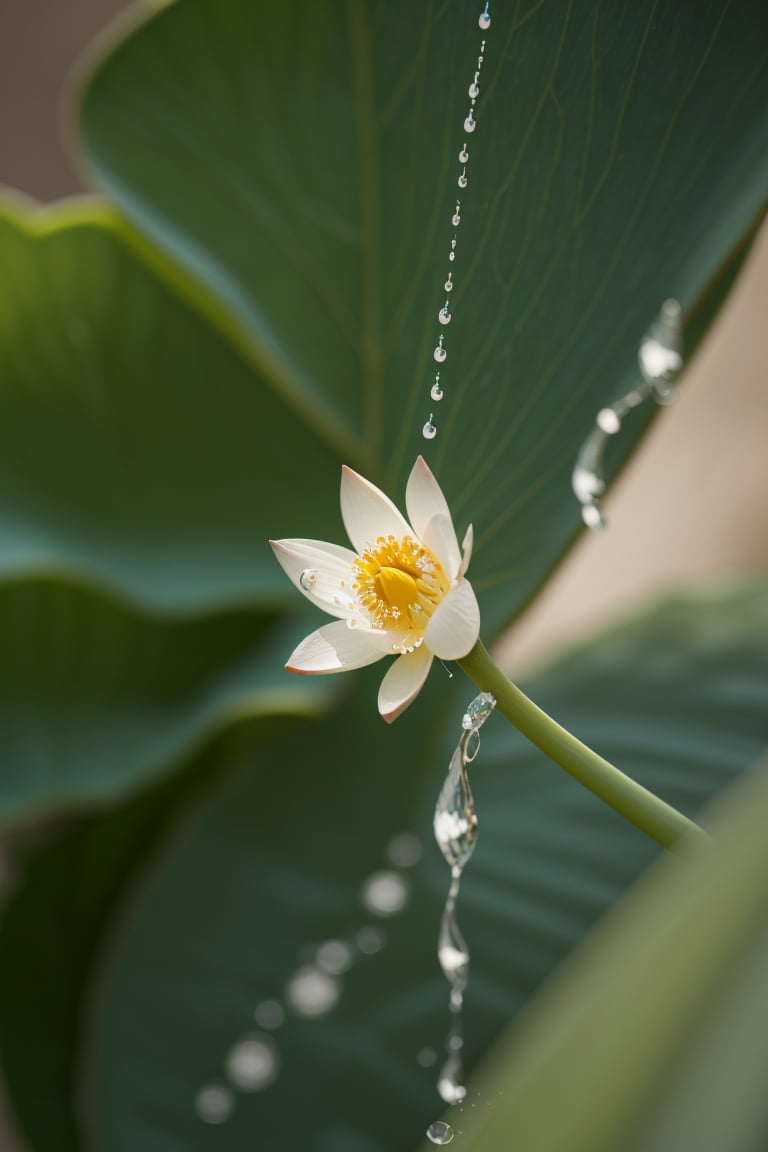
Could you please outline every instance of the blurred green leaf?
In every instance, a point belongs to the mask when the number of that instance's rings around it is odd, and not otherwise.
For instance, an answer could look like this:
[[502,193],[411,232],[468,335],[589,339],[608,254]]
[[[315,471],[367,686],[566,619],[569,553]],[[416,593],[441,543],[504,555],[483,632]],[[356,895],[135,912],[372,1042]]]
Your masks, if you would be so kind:
[[[682,7],[650,3],[498,5],[487,35],[477,28],[477,3],[413,4],[404,0],[285,0],[184,0],[161,9],[92,64],[80,107],[86,166],[143,235],[171,259],[165,271],[242,346],[274,394],[293,406],[297,421],[398,498],[431,407],[436,408],[437,440],[425,447],[460,521],[474,520],[477,546],[472,575],[483,596],[485,634],[521,609],[572,539],[581,520],[569,483],[574,457],[598,410],[637,381],[636,344],[666,297],[677,296],[686,310],[691,348],[711,314],[768,199],[768,71],[763,67],[768,7],[711,0]],[[462,200],[442,405],[428,400],[456,195]],[[318,536],[316,505],[329,506],[329,487],[299,460],[311,497],[302,512],[281,510],[281,532]],[[482,37],[487,40],[465,192],[456,187],[470,84]],[[636,415],[614,445],[614,466],[626,457],[646,420]]]
[[[342,709],[246,759],[242,771],[183,819],[154,862],[116,905],[104,949],[104,931],[74,931],[63,947],[101,958],[85,1048],[77,1055],[78,1115],[86,1146],[106,1150],[207,1149],[223,1137],[230,1152],[260,1140],[279,1151],[416,1148],[427,1125],[441,1110],[434,1088],[436,1071],[418,1066],[415,1054],[426,1045],[440,1049],[447,1027],[447,992],[435,961],[435,935],[448,872],[433,846],[410,876],[411,900],[404,912],[381,924],[387,944],[379,955],[357,955],[336,1011],[317,1021],[292,1013],[277,1038],[284,1064],[277,1083],[263,1093],[241,1096],[223,1134],[196,1119],[193,1100],[201,1084],[221,1076],[226,1052],[254,1026],[252,1010],[261,998],[283,997],[287,978],[324,938],[350,939],[374,918],[359,903],[364,878],[387,864],[386,845],[404,829],[429,838],[432,804],[471,689],[464,682],[449,689],[434,678],[424,697],[393,726],[371,734],[374,669],[361,673]],[[529,996],[653,857],[655,848],[494,717],[486,726],[473,780],[480,818],[480,841],[464,882],[459,915],[474,957],[466,1019],[468,1065],[472,1068]],[[619,766],[691,814],[757,756],[766,741],[765,694],[768,687],[768,593],[758,588],[725,599],[670,603],[568,657],[527,687],[540,704]],[[0,938],[0,1038],[17,1108],[35,1152],[71,1152],[37,1105],[42,1074],[59,1110],[66,1108],[73,1081],[60,1072],[74,1058],[72,1033],[54,1033],[35,979],[24,979],[33,924],[46,915],[34,889],[21,887]],[[35,883],[62,866],[61,855],[42,854]],[[54,1090],[44,1050],[59,1054],[58,1090]],[[89,893],[74,887],[69,895],[74,911]],[[432,771],[439,741],[441,770]]]
[[478,1091],[492,1106],[467,1112],[462,1137],[468,1152],[490,1152],[501,1147],[523,1146],[530,1152],[663,1152],[676,1148],[704,1152],[759,1152],[768,1132],[764,1078],[768,1013],[768,839],[764,833],[768,808],[768,763],[740,784],[712,816],[713,843],[691,852],[685,861],[662,859],[625,903],[576,954],[491,1057],[485,1072],[478,1077]]
[[232,612],[191,621],[151,621],[100,596],[73,585],[48,581],[30,581],[19,584],[0,584],[0,824],[57,808],[112,801],[157,776],[167,775],[220,727],[247,716],[314,715],[326,706],[334,686],[328,679],[290,677],[282,670],[283,657],[297,638],[296,629],[265,613]]
[[298,521],[315,491],[322,494],[314,515],[320,537],[339,536],[338,461],[242,358],[138,259],[105,209],[87,202],[36,213],[7,202],[0,206],[0,376],[3,392],[3,419],[0,423],[0,580],[72,574],[156,611],[181,613],[245,606],[293,606],[299,602],[268,548],[267,537],[283,534]]

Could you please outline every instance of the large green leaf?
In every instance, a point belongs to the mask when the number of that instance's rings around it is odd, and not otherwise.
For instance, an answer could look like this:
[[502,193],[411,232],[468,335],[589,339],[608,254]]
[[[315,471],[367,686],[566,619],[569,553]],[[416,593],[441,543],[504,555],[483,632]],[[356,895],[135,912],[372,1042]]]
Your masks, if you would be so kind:
[[481,1094],[493,1101],[493,1107],[469,1111],[462,1136],[469,1152],[486,1152],[521,1145],[533,1152],[663,1152],[673,1149],[695,1149],[699,1152],[754,1152],[765,1147],[768,1124],[764,1076],[767,1055],[768,851],[765,824],[768,813],[768,777],[765,763],[712,813],[713,842],[698,849],[684,862],[664,860],[644,880],[623,908],[581,949],[494,1054],[479,1081]]
[[[437,972],[433,943],[448,872],[432,847],[411,876],[411,901],[404,912],[385,923],[386,947],[376,956],[357,955],[337,1010],[319,1021],[292,1014],[277,1038],[284,1062],[279,1079],[264,1093],[241,1097],[223,1135],[196,1119],[193,1100],[200,1085],[221,1076],[227,1050],[253,1027],[252,1008],[262,997],[282,997],[286,981],[314,945],[329,937],[349,939],[372,918],[358,900],[364,877],[386,864],[386,844],[403,829],[427,837],[440,772],[433,764],[445,764],[469,688],[447,691],[438,683],[392,728],[371,736],[371,669],[341,710],[251,759],[242,772],[183,819],[165,849],[118,908],[91,1012],[78,1111],[86,1147],[162,1152],[210,1148],[223,1138],[231,1152],[259,1140],[276,1149],[392,1150],[417,1147],[427,1122],[440,1113],[432,1071],[417,1066],[415,1055],[425,1044],[439,1048],[447,1026],[446,989]],[[466,1019],[468,1063],[473,1067],[506,1022],[654,854],[643,838],[495,718],[486,725],[473,781],[480,817],[480,840],[465,880],[459,914],[474,956]],[[575,653],[529,687],[535,699],[580,736],[665,798],[692,813],[758,755],[766,740],[768,595],[757,589],[722,601],[673,603]],[[41,857],[30,889],[19,891],[0,940],[0,1036],[17,1107],[35,1152],[62,1152],[76,1147],[37,1108],[41,1060],[56,1059],[58,1073],[44,1072],[59,1114],[68,1107],[74,1029],[53,1033],[35,981],[22,980],[30,939],[45,912],[36,895],[47,874],[63,867],[61,854]],[[68,939],[67,947],[92,957],[103,945],[99,931]],[[73,913],[89,894],[70,886]]]
[[268,547],[267,536],[282,535],[299,520],[315,487],[323,495],[314,514],[318,536],[340,536],[340,519],[337,506],[338,458],[304,425],[232,348],[138,259],[105,209],[85,204],[37,213],[6,202],[0,209],[0,374],[4,413],[0,426],[0,579],[72,573],[155,609],[176,613],[231,606],[298,603]]
[[[432,407],[440,433],[428,452],[459,516],[474,521],[478,546],[472,572],[483,594],[486,630],[509,618],[535,590],[573,536],[580,519],[568,478],[579,445],[599,409],[634,383],[636,341],[668,295],[682,300],[690,330],[722,295],[728,265],[763,211],[768,193],[768,71],[763,67],[768,8],[757,3],[674,5],[628,0],[585,8],[570,1],[497,5],[487,35],[476,27],[480,4],[366,0],[257,0],[183,0],[156,12],[95,66],[84,92],[81,112],[87,167],[141,232],[172,259],[175,279],[238,340],[274,392],[294,406],[298,419],[397,495]],[[428,400],[445,273],[453,267],[455,283],[440,406]],[[460,167],[456,157],[466,137],[471,152],[455,266],[447,260]],[[468,89],[482,37],[487,40],[474,136],[464,134]],[[302,515],[280,517],[289,534],[316,535],[316,505],[331,498],[321,489]],[[616,450],[623,458],[640,430],[637,420]]]
[[178,766],[218,728],[246,716],[313,715],[327,705],[332,683],[284,675],[281,658],[297,638],[296,629],[265,613],[232,612],[192,621],[152,621],[76,586],[48,581],[0,585],[0,823],[57,807],[107,802]]

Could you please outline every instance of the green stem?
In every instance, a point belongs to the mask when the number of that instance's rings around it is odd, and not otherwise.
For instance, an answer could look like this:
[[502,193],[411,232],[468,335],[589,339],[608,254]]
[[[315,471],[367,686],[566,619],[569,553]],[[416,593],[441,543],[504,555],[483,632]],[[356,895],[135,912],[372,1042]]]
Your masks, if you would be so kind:
[[481,690],[490,692],[496,699],[497,709],[525,736],[561,767],[616,811],[665,848],[674,848],[683,840],[706,837],[706,833],[695,823],[613,766],[549,717],[506,677],[492,659],[479,639],[471,652],[457,663]]

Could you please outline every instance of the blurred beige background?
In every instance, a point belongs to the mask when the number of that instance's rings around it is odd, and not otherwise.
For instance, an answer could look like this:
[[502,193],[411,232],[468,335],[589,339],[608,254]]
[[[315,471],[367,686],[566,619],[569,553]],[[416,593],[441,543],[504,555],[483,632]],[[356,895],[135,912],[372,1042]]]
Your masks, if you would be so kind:
[[[610,525],[602,535],[584,535],[521,626],[514,628],[499,649],[505,666],[515,673],[546,660],[562,643],[569,643],[672,588],[721,582],[768,570],[767,500],[768,484],[768,390],[765,365],[768,360],[768,227],[764,227],[740,280],[706,346],[687,372],[677,401],[660,415],[645,443],[605,503]],[[77,191],[81,185],[66,156],[61,108],[65,79],[83,46],[114,16],[129,6],[124,0],[0,0],[0,181],[45,201]],[[0,1123],[0,1151],[11,1152],[17,1147]]]

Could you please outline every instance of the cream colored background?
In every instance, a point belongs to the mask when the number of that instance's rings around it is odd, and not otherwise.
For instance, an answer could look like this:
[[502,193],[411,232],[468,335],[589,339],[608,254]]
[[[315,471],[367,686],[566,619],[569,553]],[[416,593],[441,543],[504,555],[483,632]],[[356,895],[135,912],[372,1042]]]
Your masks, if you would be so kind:
[[[704,349],[686,373],[678,399],[660,418],[605,504],[610,523],[604,534],[584,536],[523,622],[498,647],[505,666],[516,673],[545,660],[563,643],[568,643],[670,589],[719,582],[768,570],[768,450],[768,381],[768,228],[764,228],[739,282]],[[0,181],[46,201],[77,190],[79,183],[67,160],[61,132],[59,110],[65,77],[84,44],[114,15],[128,6],[123,0],[0,0]],[[19,1149],[0,1119],[0,1149],[5,1152]]]

